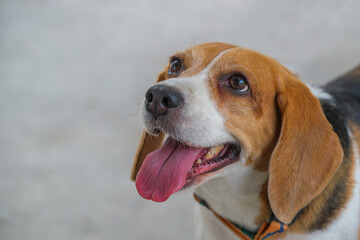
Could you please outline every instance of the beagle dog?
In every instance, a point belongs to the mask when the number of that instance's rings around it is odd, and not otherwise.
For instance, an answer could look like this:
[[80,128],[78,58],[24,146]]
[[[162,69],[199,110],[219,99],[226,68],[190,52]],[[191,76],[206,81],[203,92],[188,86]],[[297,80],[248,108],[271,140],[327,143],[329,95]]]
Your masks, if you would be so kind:
[[360,66],[351,72],[320,88],[309,87],[283,66],[273,59],[251,50],[228,44],[214,42],[199,45],[173,55],[170,59],[169,64],[159,76],[156,84],[149,88],[141,107],[141,119],[145,129],[135,159],[131,176],[140,195],[144,198],[159,202],[167,200],[173,193],[191,187],[198,202],[196,226],[198,239],[336,239],[359,239],[360,209],[360,170],[359,165],[360,127]]

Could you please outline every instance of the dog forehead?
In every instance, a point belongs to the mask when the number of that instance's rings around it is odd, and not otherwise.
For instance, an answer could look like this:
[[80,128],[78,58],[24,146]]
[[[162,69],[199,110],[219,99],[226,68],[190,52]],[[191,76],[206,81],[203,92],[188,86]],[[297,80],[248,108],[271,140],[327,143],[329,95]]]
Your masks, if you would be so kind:
[[212,43],[208,43],[197,45],[184,51],[185,52],[178,54],[174,55],[182,55],[183,61],[186,69],[181,75],[180,77],[187,77],[195,75],[205,69],[218,55],[226,50],[235,48],[237,46],[223,43],[214,42]]
[[193,94],[193,91],[202,91],[206,90],[206,83],[209,78],[210,72],[213,71],[213,66],[219,63],[222,57],[234,49],[230,48],[224,50],[219,53],[213,58],[208,58],[209,61],[204,61],[198,60],[198,65],[200,65],[203,67],[196,66],[197,70],[193,70],[193,74],[181,74],[179,77],[166,80],[164,84],[170,85],[176,87],[181,90],[190,93],[188,94]]
[[[215,42],[216,43],[209,43],[198,45],[188,49],[181,53],[175,54],[175,56],[180,56],[180,58],[183,62],[184,70],[178,78],[184,78],[196,75],[205,70],[210,65],[216,65],[216,67],[212,69],[212,72],[223,71],[230,70],[227,68],[231,68],[255,74],[264,75],[263,73],[273,66],[273,60],[266,56],[255,51],[233,45]],[[218,58],[221,54],[222,58]],[[215,58],[217,61],[214,63]]]
[[208,63],[213,59],[220,53],[227,49],[236,48],[237,46],[229,44],[221,43],[213,42],[215,43],[208,43],[197,45],[193,47],[186,50],[185,52],[189,53],[192,57],[200,59],[206,63]]

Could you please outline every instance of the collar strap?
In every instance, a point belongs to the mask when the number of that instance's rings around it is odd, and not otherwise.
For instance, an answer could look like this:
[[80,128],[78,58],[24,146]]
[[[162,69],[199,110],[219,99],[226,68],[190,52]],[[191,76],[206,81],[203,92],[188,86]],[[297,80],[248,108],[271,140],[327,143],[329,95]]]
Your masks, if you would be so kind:
[[263,240],[271,236],[284,232],[288,227],[288,225],[282,223],[272,214],[271,218],[269,223],[263,223],[257,232],[253,233],[254,232],[250,232],[236,224],[225,218],[221,216],[217,213],[207,204],[205,200],[201,199],[194,193],[194,197],[197,202],[208,209],[230,230],[238,237],[243,240]]

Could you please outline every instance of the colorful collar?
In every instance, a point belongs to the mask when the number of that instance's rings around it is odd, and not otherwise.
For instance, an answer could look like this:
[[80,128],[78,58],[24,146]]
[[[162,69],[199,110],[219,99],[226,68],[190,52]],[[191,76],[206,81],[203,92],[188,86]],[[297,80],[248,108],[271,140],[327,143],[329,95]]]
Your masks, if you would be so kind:
[[216,213],[206,202],[205,200],[201,199],[194,193],[194,196],[195,200],[208,209],[229,229],[237,236],[241,239],[244,240],[263,240],[271,236],[284,232],[288,227],[288,225],[282,223],[272,214],[271,218],[269,223],[263,223],[257,232],[253,233],[254,232],[250,232],[236,224],[225,218]]

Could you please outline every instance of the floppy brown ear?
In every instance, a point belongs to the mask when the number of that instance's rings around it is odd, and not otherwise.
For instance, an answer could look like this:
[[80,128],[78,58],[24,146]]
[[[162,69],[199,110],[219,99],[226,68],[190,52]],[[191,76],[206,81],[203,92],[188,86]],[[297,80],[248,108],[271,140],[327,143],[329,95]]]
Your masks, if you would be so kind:
[[[162,143],[164,139],[165,134],[162,131],[156,136],[151,135],[145,131],[143,131],[141,139],[136,153],[135,156],[132,168],[130,177],[132,181],[135,181],[138,172],[145,158],[150,152],[154,151],[161,146]],[[159,74],[158,78],[156,82],[158,82],[162,81],[166,79],[166,70]]]
[[342,148],[338,137],[333,130],[331,125],[327,120],[322,110],[320,102],[311,92],[308,87],[289,73],[289,75],[286,80],[282,80],[278,87],[277,103],[281,115],[282,123],[279,139],[270,159],[269,172],[268,195],[271,208],[276,217],[281,221],[288,224],[293,220],[296,214],[322,192],[342,160],[343,154]]
[[162,131],[156,136],[151,135],[145,131],[144,131],[137,150],[134,160],[131,173],[131,181],[135,181],[138,172],[145,158],[150,152],[154,151],[160,147],[163,141],[165,135]]

